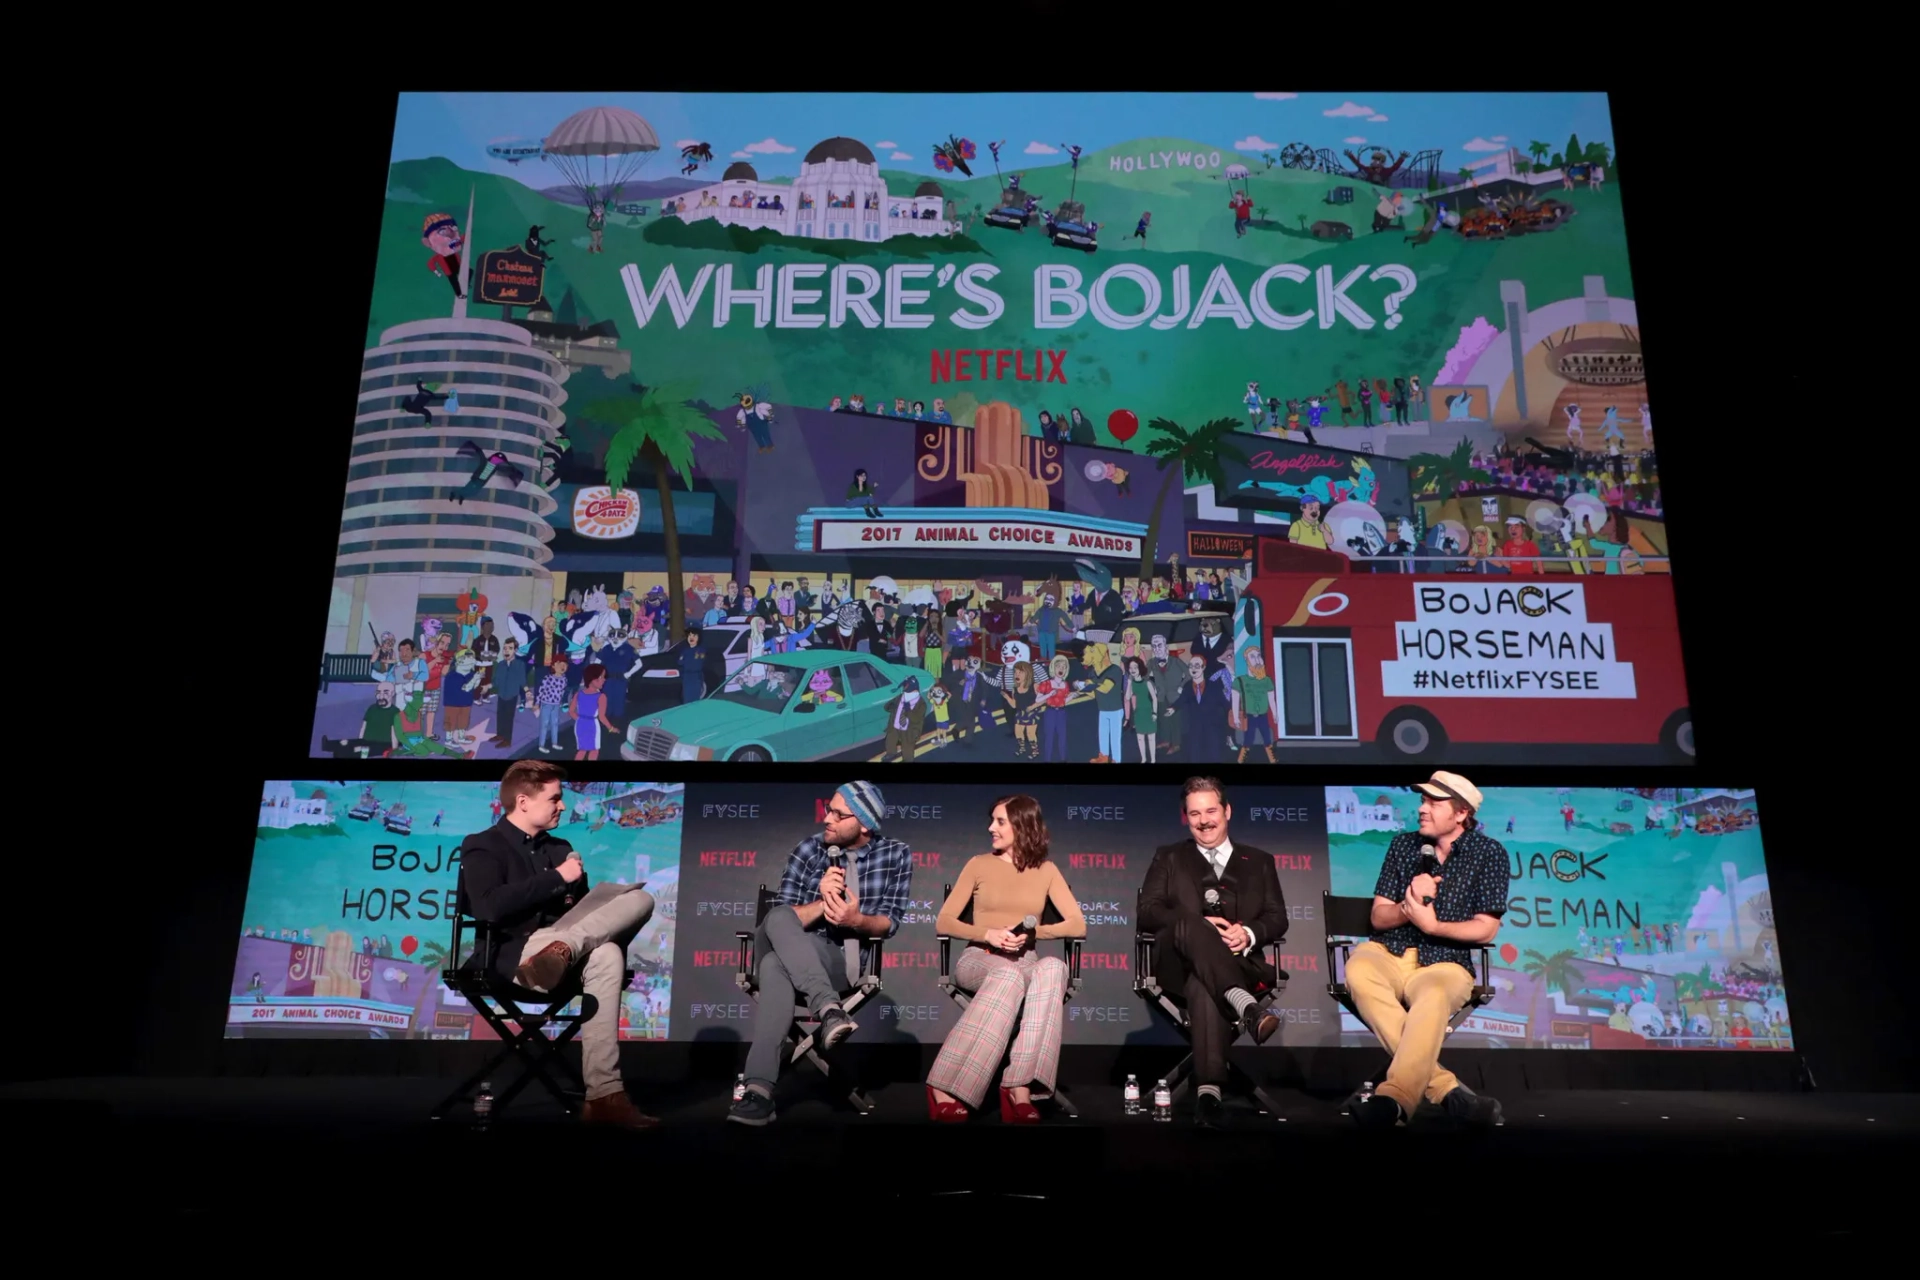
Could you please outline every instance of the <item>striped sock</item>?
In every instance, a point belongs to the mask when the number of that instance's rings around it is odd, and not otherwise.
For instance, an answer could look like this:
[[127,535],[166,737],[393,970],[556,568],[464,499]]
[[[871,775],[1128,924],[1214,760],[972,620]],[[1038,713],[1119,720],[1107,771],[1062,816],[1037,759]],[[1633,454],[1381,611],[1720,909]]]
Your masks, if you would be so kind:
[[1244,989],[1236,987],[1229,990],[1226,994],[1226,998],[1237,1014],[1244,1014],[1247,1009],[1257,1003],[1255,997]]
[[1201,1096],[1210,1097],[1216,1101],[1222,1101],[1222,1091],[1220,1086],[1210,1084],[1199,1086],[1197,1093]]

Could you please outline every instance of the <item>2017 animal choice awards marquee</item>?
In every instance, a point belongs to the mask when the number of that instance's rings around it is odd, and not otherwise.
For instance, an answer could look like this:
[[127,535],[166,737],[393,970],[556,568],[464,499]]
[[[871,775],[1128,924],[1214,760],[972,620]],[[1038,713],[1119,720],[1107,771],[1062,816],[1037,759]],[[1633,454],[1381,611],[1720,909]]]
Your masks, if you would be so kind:
[[1604,95],[1343,93],[926,95],[406,94],[399,103],[382,231],[349,464],[312,742],[331,758],[716,760],[1255,761],[1686,762],[1693,744],[1673,609],[1661,483]]

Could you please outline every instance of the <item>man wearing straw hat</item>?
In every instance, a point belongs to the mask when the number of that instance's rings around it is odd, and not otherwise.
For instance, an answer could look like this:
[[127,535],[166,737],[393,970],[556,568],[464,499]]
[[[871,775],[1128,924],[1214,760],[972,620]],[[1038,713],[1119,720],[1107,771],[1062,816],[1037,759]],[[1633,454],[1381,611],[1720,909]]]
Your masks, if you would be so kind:
[[1491,1127],[1502,1119],[1498,1102],[1471,1091],[1437,1062],[1451,1019],[1470,999],[1475,983],[1472,948],[1492,942],[1507,908],[1508,856],[1503,846],[1479,829],[1476,815],[1484,800],[1480,791],[1461,775],[1442,771],[1414,788],[1421,794],[1418,831],[1396,835],[1389,846],[1375,889],[1371,918],[1373,937],[1353,950],[1345,977],[1356,1010],[1393,1058],[1383,1084],[1351,1113],[1362,1128],[1393,1128],[1417,1113],[1423,1118],[1437,1113],[1465,1125]]

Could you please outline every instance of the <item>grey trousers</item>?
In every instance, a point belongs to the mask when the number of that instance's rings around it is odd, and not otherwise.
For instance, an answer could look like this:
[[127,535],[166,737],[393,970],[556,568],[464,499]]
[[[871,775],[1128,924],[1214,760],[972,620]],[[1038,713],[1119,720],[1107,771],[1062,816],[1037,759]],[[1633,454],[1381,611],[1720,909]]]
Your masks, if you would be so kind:
[[744,1071],[749,1083],[761,1085],[769,1094],[783,1064],[784,1044],[798,1002],[817,1015],[828,1006],[841,1004],[842,994],[850,985],[845,946],[822,930],[804,929],[794,908],[776,903],[770,908],[755,940],[758,992],[752,1042]]
[[581,970],[584,991],[598,1002],[596,1012],[581,1029],[582,1065],[588,1100],[611,1095],[624,1090],[619,1061],[619,1019],[627,948],[651,916],[656,902],[652,896],[636,886],[600,883],[554,925],[534,931],[523,948],[522,957],[530,958],[555,941],[565,943]]

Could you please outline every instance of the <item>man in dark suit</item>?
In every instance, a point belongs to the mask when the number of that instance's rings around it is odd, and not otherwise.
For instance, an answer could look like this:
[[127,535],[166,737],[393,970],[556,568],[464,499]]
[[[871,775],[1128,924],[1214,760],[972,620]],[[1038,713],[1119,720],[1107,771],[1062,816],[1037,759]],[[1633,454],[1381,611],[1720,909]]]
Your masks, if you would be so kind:
[[502,978],[543,993],[556,987],[576,965],[580,966],[583,988],[598,1007],[581,1031],[582,1067],[588,1093],[582,1120],[637,1129],[651,1128],[659,1122],[639,1111],[625,1093],[620,1071],[618,1031],[627,947],[652,915],[655,900],[639,886],[608,884],[590,888],[581,859],[568,842],[551,835],[565,811],[562,783],[565,771],[547,762],[521,759],[509,767],[501,785],[502,818],[491,828],[468,836],[462,844],[460,890],[467,913],[489,927],[494,972]]
[[1222,1124],[1222,1087],[1228,1080],[1227,1047],[1242,1033],[1262,1044],[1276,1032],[1280,1019],[1266,1006],[1279,978],[1260,950],[1285,938],[1288,918],[1273,856],[1252,846],[1233,844],[1227,831],[1232,813],[1218,779],[1197,776],[1184,783],[1183,817],[1192,837],[1157,849],[1141,892],[1139,928],[1155,935],[1155,973],[1164,988],[1181,993],[1191,1022],[1197,1087],[1196,1121],[1206,1128]]

